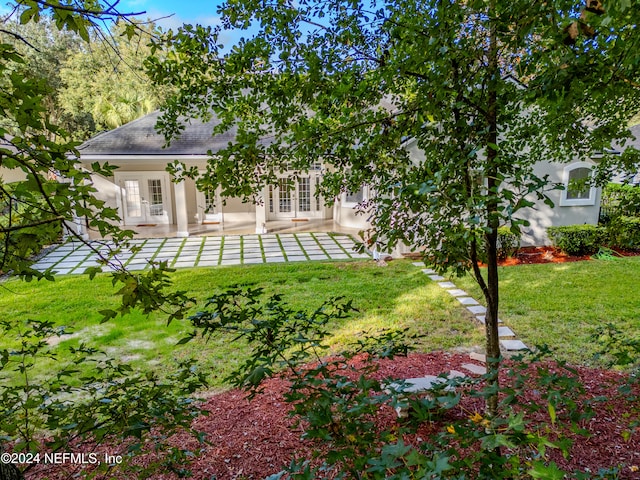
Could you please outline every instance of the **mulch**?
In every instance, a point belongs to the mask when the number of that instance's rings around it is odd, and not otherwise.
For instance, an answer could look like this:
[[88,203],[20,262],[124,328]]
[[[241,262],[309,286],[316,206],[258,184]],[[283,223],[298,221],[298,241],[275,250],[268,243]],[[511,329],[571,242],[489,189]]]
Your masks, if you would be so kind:
[[[287,415],[288,407],[281,396],[289,384],[285,379],[277,378],[267,381],[265,391],[249,401],[243,391],[234,390],[213,394],[202,405],[209,415],[198,417],[193,426],[207,435],[208,444],[202,446],[187,434],[175,436],[173,443],[197,453],[188,465],[184,465],[196,480],[211,480],[260,479],[279,471],[294,458],[311,458],[318,446],[308,441],[301,440],[302,431],[294,426],[294,420]],[[640,419],[640,387],[636,382],[632,389],[635,398],[618,393],[618,387],[628,380],[628,374],[608,370],[574,367],[586,391],[577,400],[593,402],[596,413],[594,417],[580,426],[590,432],[588,436],[583,436],[566,429],[550,426],[549,436],[572,439],[574,443],[568,458],[564,458],[559,451],[551,451],[550,458],[564,469],[596,472],[602,468],[620,467],[620,479],[640,478],[637,468],[640,464],[640,433],[630,425]],[[452,370],[465,371],[463,364],[472,362],[467,354],[439,351],[381,361],[376,377],[410,378],[427,375],[435,375]],[[482,412],[483,406],[479,399],[464,395],[461,404],[435,422],[422,424],[417,435],[404,439],[408,442],[419,442],[419,437],[426,438],[456,419],[468,418],[474,412]],[[70,471],[63,472],[59,469],[38,469],[30,473],[27,479],[56,479],[69,478]],[[391,427],[399,421],[391,407],[382,407],[377,420],[379,427]],[[531,389],[520,402],[537,402],[544,406],[547,402],[536,389]],[[179,479],[178,474],[165,470],[158,470],[149,478],[157,480]],[[543,425],[550,425],[547,408],[542,408],[536,421]],[[95,478],[129,478],[113,473]],[[151,459],[143,457],[137,461],[143,464]],[[559,373],[558,368],[549,363],[550,369]],[[505,384],[509,382],[504,373],[501,382]]]
[[[591,260],[593,256],[589,255],[576,256],[568,255],[555,247],[547,246],[539,246],[535,247],[521,247],[514,256],[499,261],[499,266],[509,266],[533,264],[558,263],[585,261]],[[640,252],[634,251],[628,251],[620,249],[614,249],[615,255],[622,257],[629,256],[639,256]]]

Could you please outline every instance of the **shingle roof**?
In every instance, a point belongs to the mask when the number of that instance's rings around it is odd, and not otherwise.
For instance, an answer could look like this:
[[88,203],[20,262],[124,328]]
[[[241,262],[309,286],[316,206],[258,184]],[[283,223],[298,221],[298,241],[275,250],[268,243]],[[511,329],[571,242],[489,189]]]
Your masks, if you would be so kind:
[[[78,149],[82,155],[206,155],[209,150],[215,152],[226,147],[235,137],[235,128],[222,134],[212,135],[213,127],[221,122],[214,116],[208,123],[197,119],[192,119],[185,122],[185,128],[179,137],[172,140],[169,147],[164,148],[166,142],[163,136],[155,131],[155,125],[162,112],[156,111],[115,129],[98,135],[82,144]],[[640,124],[629,128],[634,138],[626,142],[625,147],[634,147],[640,150]],[[623,149],[618,145],[614,145],[613,149],[619,151]]]
[[156,111],[115,129],[98,135],[84,143],[78,148],[82,155],[206,155],[209,150],[214,152],[227,146],[235,138],[235,128],[223,134],[212,135],[213,127],[221,122],[214,116],[211,121],[205,123],[196,119],[189,120],[180,136],[172,140],[169,147],[164,148],[166,142],[163,136],[154,129],[161,112]]

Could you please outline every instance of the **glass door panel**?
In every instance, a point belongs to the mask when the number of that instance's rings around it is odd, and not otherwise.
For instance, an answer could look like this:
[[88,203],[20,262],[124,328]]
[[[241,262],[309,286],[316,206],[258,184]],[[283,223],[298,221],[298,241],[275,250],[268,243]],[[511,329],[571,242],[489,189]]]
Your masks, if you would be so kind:
[[160,179],[149,179],[148,182],[149,208],[149,217],[151,218],[161,216],[164,214],[164,205],[162,187],[162,183]]
[[292,186],[292,182],[287,178],[280,178],[278,182],[278,209],[279,213],[284,214],[289,214],[293,213],[292,196],[293,190]]
[[298,178],[298,212],[303,213],[311,211],[311,186],[310,177]]
[[140,189],[140,182],[137,180],[126,180],[124,183],[124,191],[126,211],[126,215],[131,218],[143,219],[142,204],[142,199]]
[[170,223],[171,215],[168,204],[169,200],[165,181],[153,173],[141,173],[137,174],[125,173],[120,178],[118,183],[121,189],[122,217],[126,225],[165,224]]

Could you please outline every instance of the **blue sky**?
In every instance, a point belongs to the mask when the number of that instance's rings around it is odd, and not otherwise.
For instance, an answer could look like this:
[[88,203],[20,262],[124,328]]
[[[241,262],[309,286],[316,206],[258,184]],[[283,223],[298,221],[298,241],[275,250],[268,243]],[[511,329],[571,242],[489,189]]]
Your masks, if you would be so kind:
[[[117,7],[120,12],[125,13],[130,13],[147,12],[142,17],[154,20],[163,18],[156,23],[165,29],[171,28],[175,29],[185,23],[200,24],[214,26],[218,24],[219,18],[216,13],[218,7],[224,0],[120,0]],[[11,5],[13,2],[5,0],[0,0],[0,15],[8,13],[12,10]]]
[[121,0],[118,7],[121,12],[130,13],[146,11],[145,18],[158,19],[172,15],[170,18],[165,18],[156,22],[165,29],[171,28],[175,29],[185,23],[196,23],[213,26],[217,24],[219,19],[216,13],[218,6],[223,2],[221,0]]

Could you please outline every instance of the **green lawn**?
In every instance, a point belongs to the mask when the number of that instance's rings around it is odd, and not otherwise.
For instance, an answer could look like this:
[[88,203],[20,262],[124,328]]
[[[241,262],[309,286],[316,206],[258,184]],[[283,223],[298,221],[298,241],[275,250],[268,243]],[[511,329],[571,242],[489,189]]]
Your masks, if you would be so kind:
[[[500,318],[529,346],[546,344],[554,349],[558,357],[577,363],[593,364],[598,345],[590,338],[598,326],[612,323],[631,337],[638,337],[640,333],[640,257],[629,257],[613,261],[599,260],[559,264],[524,265],[500,268],[500,285],[501,289]],[[482,297],[474,280],[470,277],[452,280],[482,302]]]
[[[379,267],[372,262],[351,261],[223,267],[179,270],[172,274],[177,288],[187,290],[203,304],[204,300],[221,289],[238,284],[262,286],[268,293],[280,293],[294,308],[312,310],[330,297],[343,296],[353,299],[359,313],[332,326],[332,343],[336,348],[347,343],[361,331],[392,327],[409,328],[411,332],[425,335],[416,347],[424,351],[484,345],[483,332],[459,304],[408,261],[393,261],[386,267]],[[640,256],[616,261],[595,261],[561,264],[533,265],[501,268],[501,317],[525,343],[531,346],[546,344],[552,347],[559,357],[578,363],[593,364],[597,347],[590,337],[597,327],[611,322],[632,336],[638,336],[640,329]],[[211,373],[213,386],[221,386],[221,378],[244,358],[246,347],[222,337],[204,344],[200,339],[180,347],[175,344],[190,328],[188,322],[173,322],[169,327],[160,315],[143,316],[136,312],[100,325],[98,310],[111,307],[117,301],[108,276],[99,277],[92,281],[83,276],[61,276],[54,282],[8,282],[2,285],[0,309],[5,320],[43,319],[67,326],[75,333],[51,348],[60,352],[83,341],[139,368],[167,371],[175,358],[197,357],[203,368]],[[452,280],[460,287],[482,301],[478,288],[470,277]],[[44,361],[35,370],[36,375],[49,375],[55,367]],[[16,338],[3,338],[3,345],[16,345]],[[8,372],[0,372],[0,380],[7,380]]]
[[[330,297],[341,296],[353,299],[359,313],[332,326],[332,344],[337,347],[350,341],[361,331],[392,327],[410,328],[411,332],[426,335],[417,347],[422,350],[445,349],[483,345],[483,332],[453,298],[446,294],[408,261],[393,261],[386,267],[380,267],[372,262],[353,261],[349,262],[316,262],[190,269],[181,269],[172,274],[177,289],[186,290],[202,303],[215,292],[236,284],[250,284],[263,287],[267,293],[280,293],[294,308],[312,310]],[[52,348],[64,351],[66,346],[76,346],[82,341],[102,349],[114,357],[122,359],[139,368],[169,369],[173,358],[196,356],[204,368],[211,372],[214,387],[221,385],[221,378],[243,358],[246,348],[243,344],[230,343],[228,337],[216,339],[206,344],[201,341],[194,341],[183,346],[176,346],[176,342],[190,329],[188,322],[174,322],[167,327],[164,317],[153,315],[147,318],[136,312],[100,325],[98,310],[112,306],[116,300],[108,275],[89,281],[85,276],[59,276],[55,282],[7,282],[0,297],[0,309],[4,318],[17,320],[29,318],[52,320],[58,325],[68,325],[76,334]],[[37,375],[49,375],[53,367],[45,362],[36,369]]]

